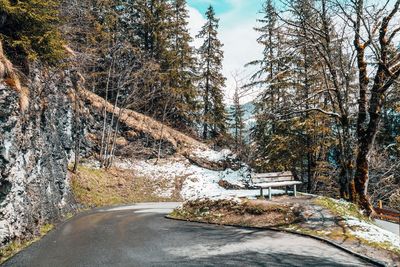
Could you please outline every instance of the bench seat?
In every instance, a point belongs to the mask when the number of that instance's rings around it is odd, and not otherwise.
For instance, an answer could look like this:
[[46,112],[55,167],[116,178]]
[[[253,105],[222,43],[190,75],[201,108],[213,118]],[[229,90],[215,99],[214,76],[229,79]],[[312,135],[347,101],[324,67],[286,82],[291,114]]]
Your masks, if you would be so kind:
[[287,186],[301,184],[303,183],[299,181],[283,181],[281,182],[268,182],[253,184],[254,187],[261,188],[261,187],[264,188],[272,187]]
[[286,194],[288,186],[293,186],[294,197],[298,195],[297,194],[296,186],[303,182],[294,180],[294,175],[290,172],[276,172],[274,173],[251,173],[252,187],[260,189],[260,196],[264,198],[263,189],[268,189],[268,195],[270,200],[272,199],[272,195],[271,188],[274,187],[286,187]]

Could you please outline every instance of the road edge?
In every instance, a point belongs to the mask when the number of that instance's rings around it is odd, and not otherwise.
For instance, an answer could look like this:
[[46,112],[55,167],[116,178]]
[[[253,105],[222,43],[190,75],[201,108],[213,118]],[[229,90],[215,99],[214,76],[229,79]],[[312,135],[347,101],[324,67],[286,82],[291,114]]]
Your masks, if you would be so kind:
[[188,220],[176,218],[169,215],[165,215],[165,218],[178,221],[191,222],[205,224],[215,225],[226,226],[244,229],[255,230],[268,230],[278,232],[282,232],[296,235],[310,238],[326,243],[361,259],[377,266],[384,267],[389,266],[382,262],[366,256],[353,251],[337,243],[327,239],[309,234],[297,232],[295,231],[266,226],[266,227],[247,226],[243,226],[227,224],[223,224],[211,223],[195,220]]

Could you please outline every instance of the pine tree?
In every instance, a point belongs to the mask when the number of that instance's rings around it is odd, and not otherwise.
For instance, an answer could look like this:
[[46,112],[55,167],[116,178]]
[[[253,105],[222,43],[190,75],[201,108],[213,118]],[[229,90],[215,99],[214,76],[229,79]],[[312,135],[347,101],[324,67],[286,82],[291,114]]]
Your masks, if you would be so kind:
[[173,121],[176,126],[180,125],[185,126],[193,126],[197,109],[197,101],[196,101],[198,94],[197,89],[194,84],[196,61],[194,53],[194,49],[190,44],[192,38],[189,33],[188,26],[188,20],[189,16],[185,0],[173,0],[171,4],[172,6],[171,31],[169,52],[168,56],[169,66],[168,72],[169,76],[169,87],[170,95],[173,99],[173,110],[170,111]]
[[[307,36],[309,35],[307,24],[311,24],[315,25],[319,22],[315,21],[314,0],[295,0],[293,4],[297,13],[293,14],[294,18],[294,23],[299,26],[295,31],[292,43],[293,47],[298,47],[296,55],[293,60],[295,65],[294,72],[296,76],[296,93],[302,101],[299,108],[306,110],[319,106],[319,102],[322,98],[310,97],[321,89],[320,79],[318,81],[319,70],[322,66],[318,65],[317,56],[313,47],[308,41]],[[321,114],[317,114],[307,112],[302,115],[301,121],[303,122],[302,133],[305,139],[305,144],[304,151],[306,155],[305,162],[307,162],[304,173],[307,178],[307,192],[312,192],[315,184],[315,174],[317,171],[317,162],[318,158],[316,153],[320,136],[314,129],[318,128],[319,122],[323,122]]]
[[257,87],[262,90],[255,101],[255,112],[256,124],[252,130],[252,136],[255,142],[255,161],[260,158],[263,163],[268,151],[266,148],[271,141],[272,136],[276,130],[276,127],[273,115],[277,109],[281,96],[282,92],[278,92],[282,82],[282,75],[278,75],[285,67],[286,60],[281,52],[281,41],[277,25],[277,14],[274,6],[272,0],[268,0],[263,6],[262,12],[264,18],[257,20],[262,25],[255,29],[260,35],[257,41],[263,48],[263,58],[250,62],[245,66],[254,66],[258,70],[251,76],[251,82],[245,87]]
[[10,0],[0,0],[0,38],[4,41],[5,49],[9,56],[18,63],[23,63],[30,60],[41,59],[50,63],[54,63],[64,56],[63,40],[57,26],[59,19],[59,13],[58,9],[59,5],[59,0],[49,0],[45,1],[39,0],[14,1]]
[[142,58],[139,68],[146,72],[143,68],[147,68],[152,74],[153,79],[138,81],[136,85],[142,88],[141,94],[143,99],[138,105],[137,101],[132,99],[127,105],[132,108],[138,111],[154,117],[160,120],[165,120],[170,107],[174,104],[170,100],[168,91],[169,87],[169,53],[171,30],[172,25],[171,20],[172,15],[170,2],[166,0],[142,0],[132,1],[124,0],[121,5],[120,17],[122,29],[131,45],[143,52]]
[[235,149],[240,152],[242,146],[244,142],[243,137],[245,125],[243,120],[244,112],[244,111],[240,103],[239,87],[235,87],[235,92],[233,98],[233,104],[230,109],[229,117],[231,124],[231,129],[233,129],[233,135],[235,143]]
[[135,1],[126,1],[123,5],[126,9],[123,20],[126,26],[132,30],[131,37],[141,49],[147,52],[149,56],[157,61],[162,65],[165,64],[165,57],[171,31],[171,24],[172,10],[169,1],[165,0],[139,0]]
[[276,10],[271,0],[268,0],[263,7],[262,14],[265,16],[257,21],[262,24],[262,26],[254,29],[261,34],[257,40],[257,42],[264,48],[262,59],[253,61],[247,64],[247,66],[254,66],[258,68],[257,72],[251,77],[251,83],[246,86],[258,86],[264,89],[262,95],[260,95],[260,102],[263,102],[264,107],[272,111],[274,108],[276,100],[275,89],[276,78],[278,70],[278,65],[281,59],[278,58],[277,49],[279,45],[277,25],[277,15]]
[[139,110],[164,121],[183,130],[187,130],[193,126],[197,109],[197,89],[194,85],[195,57],[194,48],[189,44],[192,40],[188,28],[188,12],[185,0],[146,0],[130,1],[124,0],[120,8],[122,11],[121,20],[122,28],[131,43],[143,51],[149,61],[153,61],[158,68],[154,73],[156,82],[144,87],[144,95],[151,96],[144,108]]
[[211,5],[206,12],[207,21],[196,38],[201,38],[204,40],[203,45],[199,48],[201,73],[200,78],[200,88],[202,89],[203,103],[203,138],[207,139],[211,137],[215,138],[224,135],[226,132],[226,113],[223,102],[223,86],[224,88],[226,78],[222,75],[222,67],[223,53],[222,49],[223,45],[218,38],[219,19],[216,18],[214,10]]

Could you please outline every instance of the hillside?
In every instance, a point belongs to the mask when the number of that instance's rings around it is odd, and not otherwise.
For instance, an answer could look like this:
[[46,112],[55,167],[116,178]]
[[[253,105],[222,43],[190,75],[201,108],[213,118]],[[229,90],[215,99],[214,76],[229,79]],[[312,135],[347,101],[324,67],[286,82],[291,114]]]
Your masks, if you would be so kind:
[[[64,216],[76,210],[75,196],[77,200],[90,206],[147,201],[158,199],[171,200],[178,200],[223,193],[217,182],[222,179],[229,179],[235,184],[246,178],[246,169],[229,150],[216,152],[203,143],[150,117],[128,109],[120,109],[99,96],[87,90],[82,86],[74,86],[77,77],[82,80],[81,74],[64,75],[56,69],[34,67],[31,76],[22,79],[13,65],[4,54],[0,54],[0,80],[1,148],[0,162],[1,170],[1,199],[0,238],[2,243],[6,244],[12,240],[34,236],[43,225],[60,220]],[[117,133],[116,161],[112,171],[108,172],[99,168],[98,156],[105,113],[107,118],[114,117],[113,128],[117,122],[121,125]],[[170,152],[163,153],[161,159],[152,153],[132,151],[127,148],[140,146],[143,139],[150,140],[147,146],[151,148],[163,141],[163,150]],[[75,141],[77,134],[81,135],[80,165],[77,176],[68,171],[67,167],[74,163]],[[116,200],[110,194],[114,185],[117,189],[112,192],[119,196]],[[137,184],[133,187],[128,186],[134,179]],[[81,107],[77,113],[76,104],[78,100]],[[143,194],[141,190],[148,190],[149,195]],[[92,194],[98,195],[97,199],[90,198]],[[114,172],[116,180],[111,179]],[[110,199],[103,198],[108,194]]]
[[156,141],[162,140],[171,144],[179,153],[183,153],[187,150],[190,155],[190,151],[197,149],[207,149],[207,146],[191,137],[180,132],[156,120],[132,110],[116,107],[99,96],[87,90],[83,89],[80,93],[80,96],[90,104],[92,108],[96,109],[100,114],[105,108],[108,113],[113,114],[117,120],[118,120],[126,126],[139,133],[142,133],[150,136]]
[[[365,246],[371,258],[391,256],[393,262],[398,262],[398,240],[391,224],[374,225],[386,218],[396,222],[400,205],[400,36],[400,0],[368,4],[364,1],[284,1],[264,0],[255,4],[247,0],[222,1],[166,0],[0,0],[0,263],[18,250],[38,239],[60,222],[72,217],[95,226],[104,211],[115,226],[102,225],[112,233],[106,243],[113,246],[114,231],[133,242],[135,237],[125,235],[141,216],[132,216],[126,208],[118,221],[107,207],[142,202],[185,202],[175,212],[178,219],[241,226],[281,227],[277,230],[329,239],[334,246]],[[299,245],[293,259],[307,255],[314,262],[326,262],[314,257],[312,249],[304,253]],[[79,250],[75,242],[80,243],[84,251],[95,248],[80,242],[79,237],[67,246]],[[59,231],[61,243],[72,236],[68,229]],[[134,249],[121,242],[126,257]],[[283,259],[290,251],[279,251],[275,259]],[[96,234],[94,238],[85,238],[85,242],[95,243],[96,238],[104,236]],[[246,259],[239,260],[245,265],[253,257],[246,252]],[[93,208],[93,217],[79,211]],[[162,224],[167,220],[160,213],[156,222]],[[266,239],[273,245],[278,238],[271,236]],[[101,248],[87,257],[105,253]],[[394,234],[384,233],[379,227],[385,227]],[[238,251],[244,252],[247,248],[237,245]],[[262,194],[268,189],[268,201]],[[226,105],[230,94],[232,106]],[[120,249],[116,246],[110,249],[118,253]],[[256,32],[245,32],[252,27]],[[187,255],[196,254],[196,248]]]

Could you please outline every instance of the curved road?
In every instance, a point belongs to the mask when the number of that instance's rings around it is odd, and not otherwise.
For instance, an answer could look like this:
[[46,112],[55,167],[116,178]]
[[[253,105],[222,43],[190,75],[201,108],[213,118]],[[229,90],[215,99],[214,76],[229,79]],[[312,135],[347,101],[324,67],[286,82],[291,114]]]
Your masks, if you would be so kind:
[[81,214],[60,225],[41,240],[7,261],[3,266],[34,267],[117,266],[370,266],[356,257],[328,245],[315,240],[288,234],[268,231],[243,230],[238,228],[183,222],[166,219],[164,215],[170,211],[178,203],[150,203],[106,209],[99,209]]

